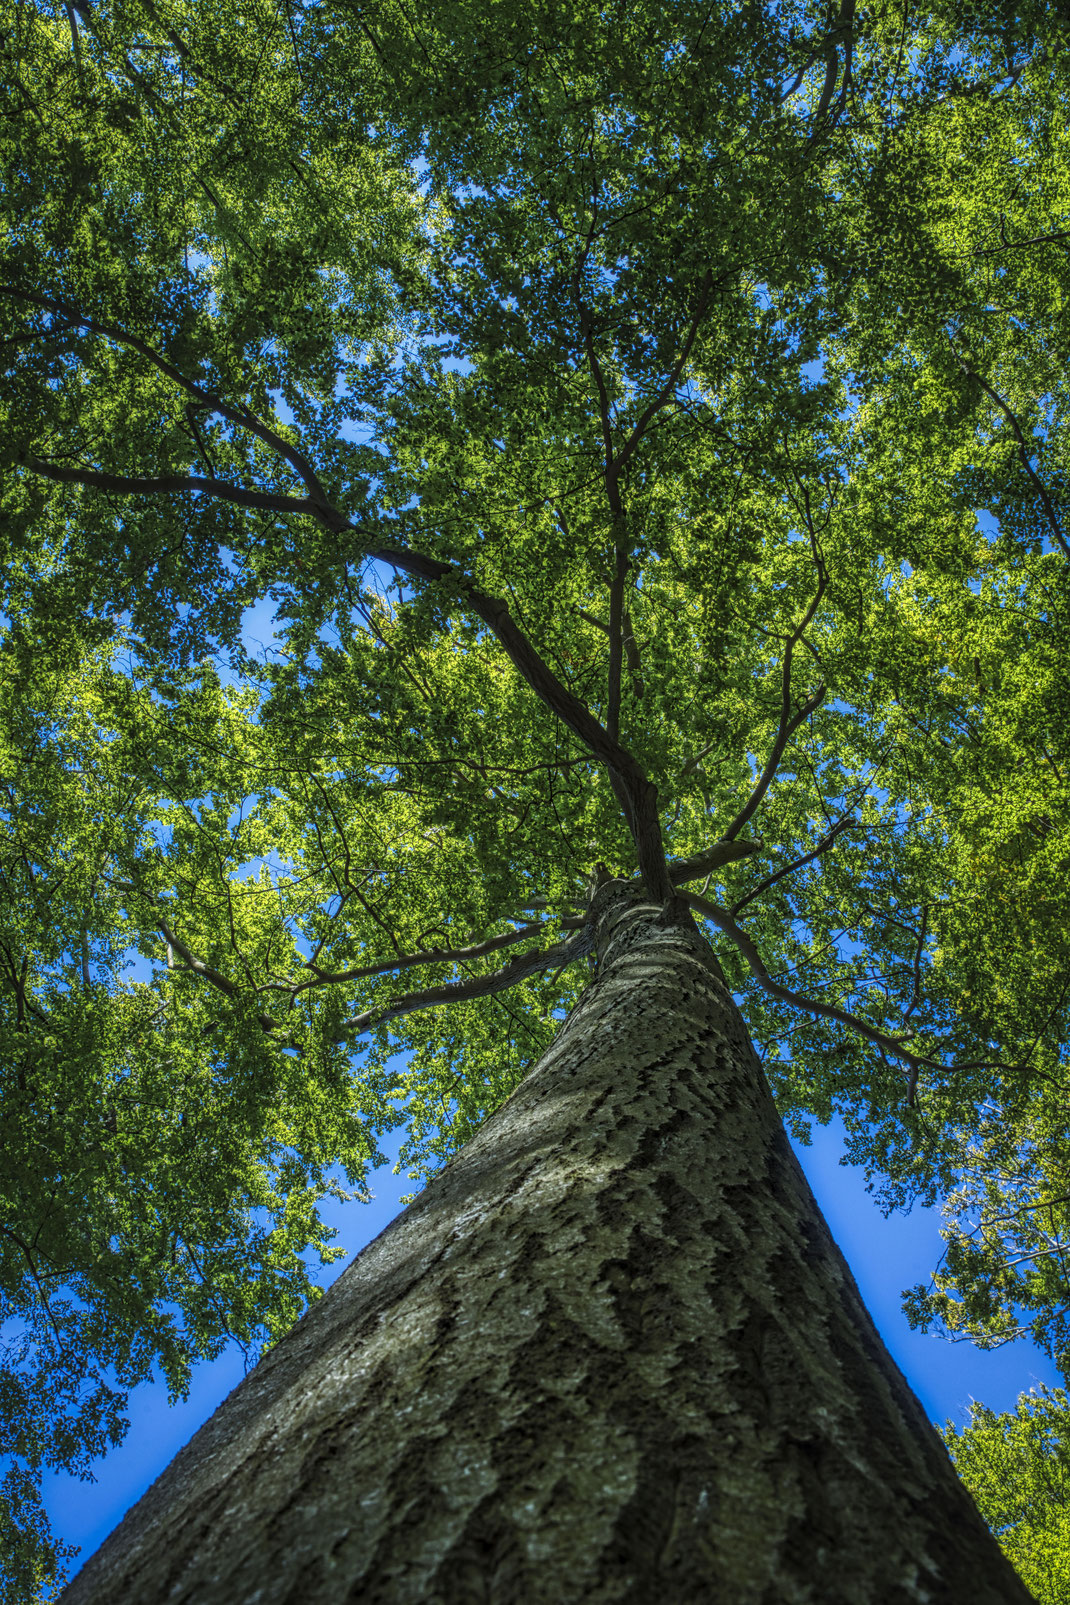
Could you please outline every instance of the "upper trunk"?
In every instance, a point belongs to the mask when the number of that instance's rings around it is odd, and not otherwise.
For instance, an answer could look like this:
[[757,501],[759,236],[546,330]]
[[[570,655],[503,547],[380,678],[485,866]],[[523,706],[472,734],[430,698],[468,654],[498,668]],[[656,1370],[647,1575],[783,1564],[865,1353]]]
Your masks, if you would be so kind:
[[73,1581],[66,1603],[328,1605],[347,1600],[395,1605],[565,1605],[569,1602],[894,1605],[909,1601],[1025,1602],[1030,1598],[984,1527],[924,1413],[881,1343],[788,1144],[745,1030],[706,944],[676,905],[660,910],[617,882],[597,894],[599,973],[542,1060],[494,1117],[236,1390]]

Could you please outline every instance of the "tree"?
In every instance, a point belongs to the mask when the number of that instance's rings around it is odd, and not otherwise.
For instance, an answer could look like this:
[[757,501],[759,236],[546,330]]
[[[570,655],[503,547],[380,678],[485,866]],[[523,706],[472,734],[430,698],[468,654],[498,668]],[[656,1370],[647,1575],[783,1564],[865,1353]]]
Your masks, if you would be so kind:
[[[376,1547],[380,1596],[505,1597],[646,1597],[660,1586],[771,1597],[1021,1597],[865,1316],[785,1146],[733,996],[795,1128],[838,1109],[889,1201],[946,1193],[978,1150],[979,1104],[1019,1150],[1057,1091],[1065,1032],[1065,593],[1057,282],[1048,265],[1062,216],[1058,31],[1045,15],[936,7],[912,22],[854,8],[432,6],[267,7],[139,2],[13,12],[6,37],[4,318],[7,605],[4,1018],[18,1139],[8,1165],[4,1284],[25,1338],[10,1373],[24,1419],[10,1501],[29,1509],[40,1464],[87,1459],[119,1426],[122,1387],[156,1363],[179,1390],[194,1358],[228,1338],[274,1339],[313,1292],[302,1253],[327,1246],[315,1210],[338,1160],[358,1190],[379,1131],[406,1120],[405,1163],[434,1179],[408,1215],[254,1373],[228,1418],[177,1466],[159,1552],[129,1586],[146,1598],[214,1504],[206,1485],[235,1459],[305,1509],[334,1455],[376,1480],[362,1440],[307,1416],[342,1322],[395,1306],[382,1366],[425,1419],[383,1393],[374,1438],[391,1510],[369,1512],[369,1554],[313,1555],[304,1517],[265,1558],[272,1586],[349,1586]],[[989,332],[994,250],[1011,254],[1008,322],[1030,329],[1028,384]],[[242,609],[267,597],[286,626],[279,652],[257,662],[240,645]],[[33,1518],[16,1559],[25,1592],[56,1566]],[[291,1424],[269,1478],[256,1402],[272,1395]],[[976,152],[1021,172],[986,203]],[[239,1540],[220,1516],[215,1537],[240,1559],[269,1512]],[[124,1538],[100,1562],[118,1599]],[[351,1508],[312,1525],[342,1542]]]
[[949,1422],[944,1435],[958,1469],[992,1530],[1041,1605],[1059,1605],[1070,1596],[1070,1451],[1067,1444],[1067,1400],[1064,1391],[1041,1388],[1022,1395],[1015,1411],[1000,1415],[975,1404],[968,1425],[957,1431]]

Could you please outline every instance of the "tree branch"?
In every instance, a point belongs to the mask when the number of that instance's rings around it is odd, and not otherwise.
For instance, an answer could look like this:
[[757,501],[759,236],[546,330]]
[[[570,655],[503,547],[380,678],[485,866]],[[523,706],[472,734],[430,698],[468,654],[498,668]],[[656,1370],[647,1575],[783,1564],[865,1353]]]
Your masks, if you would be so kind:
[[29,1248],[19,1234],[10,1227],[0,1224],[0,1231],[18,1246],[24,1256],[32,1279],[36,1287],[39,1300],[47,1315],[55,1336],[60,1354],[65,1356],[67,1352],[54,1314],[45,1289]]
[[759,841],[747,840],[738,841],[721,839],[695,855],[686,859],[670,861],[668,867],[670,880],[675,887],[692,880],[703,878],[714,870],[727,863],[736,861],[760,852],[763,844]]
[[745,907],[782,878],[805,866],[814,860],[832,844],[838,835],[847,830],[861,828],[849,813],[839,820],[819,841],[811,852],[765,877],[756,887],[733,905],[729,911],[733,919]]
[[623,617],[622,643],[626,663],[632,678],[633,693],[637,699],[641,699],[645,690],[641,672],[640,649],[635,637],[631,613],[626,610]]
[[1018,418],[1004,398],[959,355],[958,360],[963,372],[977,383],[1001,411],[1010,425],[1018,443],[1018,453],[1021,463],[1034,483],[1043,506],[1047,520],[1056,541],[1066,557],[1070,560],[1070,547],[1064,535],[1056,513],[1046,488],[1031,464],[1026,441]]
[[[242,991],[240,987],[195,955],[177,936],[161,918],[157,917],[157,928],[170,949],[178,954],[187,970],[202,978],[231,1001],[239,999]],[[257,1018],[262,1030],[268,1033],[279,1031],[279,1022],[267,1013],[260,1013]],[[142,897],[149,896],[134,887],[128,887]],[[169,969],[171,967],[169,952]]]
[[712,272],[707,269],[699,291],[698,300],[677,359],[659,392],[643,411],[629,435],[616,459],[617,470],[623,467],[639,443],[653,419],[672,398],[684,368],[690,356],[700,325],[708,306],[713,284]]
[[88,332],[137,352],[161,373],[198,402],[240,428],[246,429],[291,465],[305,484],[313,501],[318,505],[329,506],[329,498],[307,459],[297,448],[263,422],[245,406],[234,407],[206,386],[187,377],[172,363],[147,342],[114,325],[86,316],[76,307],[38,293],[0,285],[0,294],[39,308],[69,323],[83,328]]
[[585,927],[575,936],[548,949],[515,956],[502,968],[490,974],[405,994],[384,1007],[369,1009],[342,1022],[336,1028],[335,1041],[359,1035],[376,1026],[422,1009],[492,995],[509,989],[530,976],[552,966],[560,968],[591,949],[594,936],[585,921]]
[[787,743],[796,730],[816,709],[824,699],[828,688],[822,683],[813,695],[795,713],[791,714],[791,678],[793,649],[814,617],[827,585],[827,576],[822,568],[817,590],[801,622],[788,637],[782,669],[782,691],[781,710],[777,734],[763,770],[747,802],[721,836],[725,840],[732,840],[750,820],[763,798],[775,774]]
[[955,253],[959,259],[968,257],[981,258],[1013,251],[1030,248],[1038,244],[1046,243],[1059,244],[1070,239],[1070,233],[1063,231],[1054,231],[1048,234],[1036,236],[1028,240],[1014,241],[1005,241],[1000,246],[959,253]]
[[629,566],[629,559],[623,510],[615,520],[615,567],[610,589],[608,687],[606,729],[611,739],[619,739],[623,653],[623,638],[624,592]]
[[322,985],[338,984],[372,977],[416,966],[445,963],[463,963],[502,949],[534,935],[545,928],[545,921],[533,921],[519,928],[467,947],[447,948],[434,948],[381,961],[372,965],[334,973],[322,970],[309,961],[304,967],[312,972],[314,979],[288,986],[284,983],[273,983],[271,989],[286,991],[295,995]]
[[922,907],[920,928],[918,933],[913,965],[913,989],[910,1003],[903,1015],[904,1024],[920,1002],[921,988],[921,958],[927,932],[929,906],[926,902]]
[[724,932],[740,952],[755,978],[766,992],[790,1005],[847,1026],[908,1065],[908,1104],[915,1107],[917,1081],[921,1069],[931,1062],[910,1052],[900,1041],[839,1007],[812,999],[777,983],[770,976],[755,944],[724,910],[698,894],[684,893],[685,899],[692,908]]
[[[620,784],[613,787],[622,801],[636,847],[640,873],[652,896],[665,901],[671,892],[658,813],[656,789],[632,754],[607,732],[590,711],[559,680],[512,617],[505,603],[488,595],[450,565],[405,548],[368,545],[365,556],[387,564],[417,579],[449,582],[477,616],[493,631],[514,666],[537,696],[608,769]],[[347,521],[341,520],[342,528],[359,533]]]
[[122,495],[157,495],[195,492],[204,494],[245,507],[283,513],[317,514],[318,509],[310,499],[248,490],[217,479],[190,475],[174,475],[149,478],[125,476],[79,467],[66,467],[28,456],[23,462],[29,471],[58,483],[80,484]]
[[[814,116],[811,134],[807,142],[808,149],[814,146],[822,132],[831,133],[842,114],[851,80],[853,45],[854,0],[843,0],[837,22],[825,41],[826,57],[826,73],[821,95]],[[843,80],[835,111],[824,128],[839,72],[839,60],[838,51],[842,35],[844,55]]]
[[748,801],[722,835],[724,840],[731,840],[748,823],[762,800],[775,774],[787,743],[798,727],[820,706],[828,689],[822,684],[791,718],[785,717],[790,704],[790,667],[786,659],[784,680],[786,699],[783,705],[779,729],[768,759],[762,773]]
[[170,949],[178,955],[187,969],[202,977],[231,1000],[239,994],[240,988],[233,982],[195,955],[162,919],[157,919],[157,928]]
[[307,460],[296,448],[262,423],[245,406],[235,409],[201,384],[184,377],[177,368],[145,342],[112,325],[87,318],[76,309],[38,294],[0,286],[1,293],[48,311],[136,351],[197,401],[255,435],[294,468],[310,491],[307,499],[253,492],[194,475],[139,479],[49,464],[33,457],[27,462],[31,470],[59,482],[80,483],[123,494],[152,494],[193,491],[262,510],[311,514],[335,535],[357,535],[365,558],[384,563],[418,581],[446,583],[494,633],[514,666],[537,696],[609,770],[634,839],[641,876],[653,897],[665,900],[670,894],[655,788],[634,757],[559,680],[512,617],[505,603],[488,595],[449,564],[401,546],[383,546],[333,506]]
[[64,0],[64,7],[67,17],[71,35],[73,53],[75,61],[77,73],[80,83],[83,77],[82,58],[77,18],[74,9],[68,0]]

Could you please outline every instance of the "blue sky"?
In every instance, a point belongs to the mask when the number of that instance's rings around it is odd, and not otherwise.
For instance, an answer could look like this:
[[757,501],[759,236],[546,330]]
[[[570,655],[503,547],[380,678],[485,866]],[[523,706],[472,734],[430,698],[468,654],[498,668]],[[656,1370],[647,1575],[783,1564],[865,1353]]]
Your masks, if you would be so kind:
[[[990,1352],[910,1330],[900,1308],[902,1289],[927,1279],[942,1250],[938,1211],[917,1208],[909,1215],[883,1216],[866,1192],[861,1170],[838,1163],[843,1151],[842,1131],[834,1125],[814,1129],[812,1147],[796,1149],[829,1225],[854,1274],[863,1297],[891,1353],[908,1378],[931,1419],[963,1421],[971,1397],[999,1410],[1010,1408],[1019,1394],[1038,1382],[1059,1383],[1052,1362],[1030,1343],[1020,1342]],[[97,1482],[85,1484],[62,1474],[45,1478],[45,1504],[56,1530],[81,1547],[84,1561],[243,1375],[242,1356],[235,1350],[196,1372],[188,1400],[168,1408],[165,1389],[147,1384],[131,1393],[130,1430],[123,1445],[97,1463]],[[326,1204],[324,1214],[339,1230],[339,1240],[352,1255],[375,1237],[400,1210],[400,1197],[413,1189],[408,1177],[393,1175],[389,1165],[374,1174],[372,1203]],[[330,1267],[325,1281],[342,1272],[347,1260]]]

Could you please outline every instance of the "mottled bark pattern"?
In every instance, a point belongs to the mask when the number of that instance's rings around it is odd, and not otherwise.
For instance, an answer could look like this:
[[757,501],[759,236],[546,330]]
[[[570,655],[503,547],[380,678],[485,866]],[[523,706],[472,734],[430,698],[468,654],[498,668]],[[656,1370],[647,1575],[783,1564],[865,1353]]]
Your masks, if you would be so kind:
[[459,1156],[373,1244],[221,1407],[67,1590],[66,1605],[479,1605],[713,1605],[894,1605],[926,1601],[993,1605],[1029,1599],[980,1521],[919,1405],[882,1347],[784,1136],[744,1028],[703,941],[679,906],[646,906],[618,882],[599,890],[599,974],[537,1068]]

